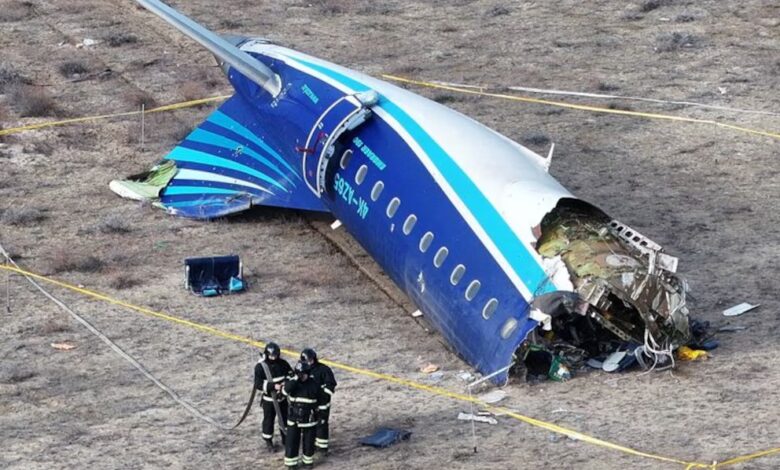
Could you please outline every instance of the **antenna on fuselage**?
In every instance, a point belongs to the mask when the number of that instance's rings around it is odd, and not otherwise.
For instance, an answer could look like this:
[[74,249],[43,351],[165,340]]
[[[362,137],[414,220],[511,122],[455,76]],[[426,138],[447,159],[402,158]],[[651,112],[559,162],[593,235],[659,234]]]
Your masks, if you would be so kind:
[[545,170],[549,171],[549,170],[555,147],[554,141],[551,145],[550,149],[547,156],[544,161],[544,166]]
[[164,20],[171,25],[203,46],[220,59],[260,86],[275,97],[281,92],[281,78],[268,67],[234,45],[159,0],[135,0],[141,5]]

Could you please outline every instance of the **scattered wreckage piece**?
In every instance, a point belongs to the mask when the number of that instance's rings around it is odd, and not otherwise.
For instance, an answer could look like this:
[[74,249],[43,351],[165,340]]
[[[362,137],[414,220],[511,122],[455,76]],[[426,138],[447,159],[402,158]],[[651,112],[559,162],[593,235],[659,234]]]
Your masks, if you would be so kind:
[[723,316],[738,316],[757,308],[761,305],[760,304],[754,305],[747,303],[741,303],[737,305],[729,308],[723,311]]
[[479,422],[494,425],[498,424],[498,420],[493,417],[488,415],[467,413],[463,412],[459,412],[457,418],[458,420]]
[[373,434],[360,439],[359,444],[379,448],[386,448],[404,440],[408,440],[412,433],[409,431],[383,427],[377,429]]

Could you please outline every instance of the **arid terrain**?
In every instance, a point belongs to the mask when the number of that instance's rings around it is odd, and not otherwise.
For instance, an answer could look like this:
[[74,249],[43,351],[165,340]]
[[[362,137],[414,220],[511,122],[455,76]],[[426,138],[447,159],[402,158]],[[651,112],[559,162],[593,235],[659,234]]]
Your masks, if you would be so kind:
[[[551,172],[570,190],[653,239],[681,259],[680,270],[692,288],[692,315],[716,328],[733,324],[747,329],[718,335],[720,346],[708,361],[682,364],[672,373],[584,373],[567,382],[529,385],[515,378],[507,387],[506,408],[641,451],[689,462],[711,463],[780,446],[779,300],[780,242],[780,139],[713,125],[604,114],[413,87],[543,154],[555,142]],[[365,274],[377,270],[341,230],[323,237],[328,217],[258,208],[246,215],[205,223],[174,218],[159,210],[120,199],[108,189],[109,180],[146,170],[212,110],[212,106],[146,115],[143,144],[137,115],[0,136],[0,242],[24,268],[136,304],[294,350],[313,345],[323,357],[423,383],[432,381],[420,368],[431,362],[440,366],[444,377],[434,384],[459,394],[466,391],[458,372],[470,369],[415,317],[400,295]],[[219,33],[257,35],[367,73],[502,87],[521,86],[696,102],[763,113],[619,100],[533,95],[611,108],[686,116],[780,133],[780,4],[772,0],[678,0],[511,2],[506,0],[340,1],[179,0],[171,3]],[[0,468],[282,468],[282,454],[266,454],[260,439],[259,408],[236,432],[224,432],[194,418],[16,274],[8,279],[11,312],[0,311]],[[232,92],[209,53],[129,0],[0,0],[0,127],[5,128],[63,118],[108,114]],[[332,453],[322,469],[513,468],[575,469],[684,468],[684,464],[639,457],[562,436],[501,415],[496,425],[477,424],[478,453],[473,453],[470,423],[456,419],[469,404],[337,369],[338,388],[332,415]],[[249,392],[258,349],[46,286],[186,399],[226,425],[238,418]],[[184,257],[241,254],[251,288],[245,294],[206,299],[190,295],[182,286]],[[380,451],[357,443],[380,425],[412,430],[411,440]],[[774,469],[780,467],[780,453],[726,468]],[[721,310],[744,301],[762,305],[741,317],[725,318]],[[50,345],[64,340],[77,347],[63,352]],[[3,295],[7,276],[0,271]]]

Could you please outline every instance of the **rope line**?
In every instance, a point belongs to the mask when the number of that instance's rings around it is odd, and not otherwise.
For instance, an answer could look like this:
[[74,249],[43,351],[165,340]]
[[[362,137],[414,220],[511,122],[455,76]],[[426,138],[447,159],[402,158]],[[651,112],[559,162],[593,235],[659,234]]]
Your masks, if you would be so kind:
[[194,416],[220,429],[230,431],[239,425],[227,426],[220,423],[203,413],[196,407],[184,399],[172,388],[160,380],[135,358],[124,350],[90,322],[70,308],[63,302],[48,292],[30,276],[17,265],[0,244],[0,254],[11,264],[0,265],[0,268],[15,267],[8,272],[9,276],[12,271],[16,271],[27,279],[37,290],[67,313],[75,320],[97,337],[111,349],[135,368],[148,379]]
[[[323,359],[321,362],[339,370],[392,383],[438,396],[476,404],[497,414],[502,414],[524,423],[594,445],[631,455],[681,465],[688,469],[702,468],[715,469],[774,454],[780,453],[780,447],[738,457],[719,463],[707,464],[663,456],[638,450],[591,436],[562,426],[526,416],[504,407],[491,405],[471,396],[384,373]],[[76,286],[13,266],[6,264],[0,265],[0,269],[20,274],[38,280],[99,300],[129,309],[145,315],[198,330],[205,333],[260,348],[266,347],[264,342],[221,330],[207,325],[135,305],[98,292]],[[298,357],[298,352],[283,348],[281,352],[290,357]]]
[[780,140],[780,133],[754,129],[713,120],[700,119],[682,116],[615,109],[589,105],[584,105],[513,95],[483,91],[479,89],[470,89],[405,78],[383,73],[382,78],[400,83],[430,88],[439,89],[465,94],[497,98],[507,100],[552,106],[569,109],[636,117],[711,125],[750,134],[768,137]]
[[767,115],[768,116],[780,116],[780,113],[768,111],[729,107],[721,105],[714,105],[689,101],[666,100],[660,99],[626,95],[617,95],[585,92],[517,86],[473,85],[435,80],[430,83],[469,89],[477,89],[481,91],[494,91],[507,90],[541,94],[546,94],[605,99],[648,102],[656,104],[677,105],[702,108],[737,113]]
[[225,95],[193,100],[165,105],[142,111],[133,111],[99,115],[45,122],[12,128],[6,129],[0,129],[0,136],[15,134],[27,131],[51,127],[82,123],[118,117],[122,117],[145,114],[164,112],[202,105],[214,102],[222,101],[230,97],[230,95]]
[[[458,93],[489,97],[512,101],[524,102],[577,110],[609,114],[710,125],[739,132],[773,138],[780,140],[780,133],[746,127],[720,121],[665,114],[615,109],[589,105],[585,105],[485,91],[492,88],[463,84],[456,84],[445,82],[431,82],[406,78],[384,73],[381,77],[390,81],[423,87],[445,90]],[[123,117],[176,110],[224,100],[231,96],[224,95],[170,104],[143,111],[133,111],[76,118],[40,123],[0,130],[0,136],[15,134],[27,131],[51,127],[82,123],[119,117]],[[667,102],[663,100],[612,95],[601,95],[587,93],[565,92],[575,96],[587,96],[603,98],[611,97],[617,99],[634,99],[653,102]],[[668,102],[740,112],[750,112],[773,115],[778,113],[754,111],[688,102]],[[520,87],[512,87],[508,89],[531,92],[564,94],[555,90],[548,90]]]

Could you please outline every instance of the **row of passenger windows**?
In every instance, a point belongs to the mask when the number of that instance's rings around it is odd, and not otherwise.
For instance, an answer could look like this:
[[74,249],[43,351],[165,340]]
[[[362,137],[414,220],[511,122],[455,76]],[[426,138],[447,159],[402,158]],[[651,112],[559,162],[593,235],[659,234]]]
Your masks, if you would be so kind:
[[[482,317],[487,320],[491,318],[498,307],[499,302],[496,298],[492,298],[487,301],[482,310]],[[448,247],[442,246],[436,252],[433,258],[433,263],[436,268],[441,268],[449,254]],[[465,275],[466,267],[462,264],[458,264],[451,273],[450,282],[453,286],[457,286]],[[468,301],[472,301],[478,293],[482,283],[478,280],[472,280],[467,287],[464,295]],[[431,246],[435,235],[429,231],[421,236],[418,249],[425,254]],[[518,321],[511,317],[503,326],[500,333],[502,338],[507,338],[514,332],[518,325]],[[410,236],[418,220],[416,214],[410,214],[406,219],[402,227],[404,235]],[[393,197],[389,202],[386,209],[387,218],[393,218],[399,209],[401,201],[398,197]],[[378,200],[384,189],[383,181],[376,181],[369,196],[374,203]],[[369,167],[363,163],[358,169],[355,176],[355,183],[360,186],[365,180]],[[346,169],[352,157],[352,150],[347,150],[343,153],[340,163],[341,169]]]

